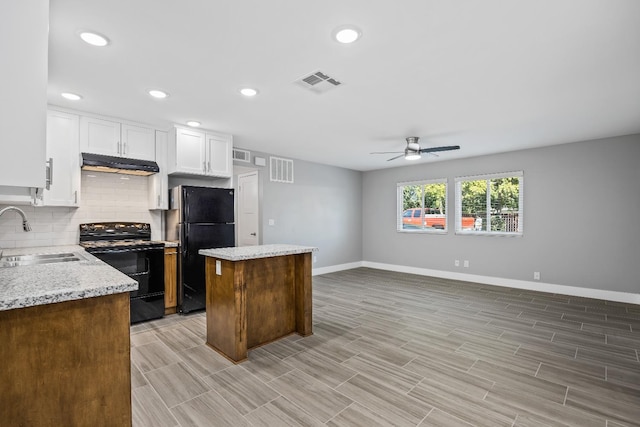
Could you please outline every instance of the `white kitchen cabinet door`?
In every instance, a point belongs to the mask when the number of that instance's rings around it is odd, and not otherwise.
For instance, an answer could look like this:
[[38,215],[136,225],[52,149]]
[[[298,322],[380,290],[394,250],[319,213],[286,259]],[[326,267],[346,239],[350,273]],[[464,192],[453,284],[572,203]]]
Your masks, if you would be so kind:
[[207,133],[206,137],[207,175],[219,177],[231,177],[232,173],[232,144],[230,135],[214,134]]
[[50,159],[49,181],[49,188],[44,190],[42,204],[46,206],[62,206],[75,207],[79,206],[81,174],[80,165],[79,132],[79,116],[72,114],[50,110],[47,114],[47,126],[46,149],[47,159]]
[[149,176],[149,210],[168,210],[168,186],[167,163],[167,150],[168,136],[167,132],[155,131],[156,162],[160,168],[160,172]]
[[200,132],[181,128],[175,128],[175,171],[180,173],[202,175],[206,175],[206,165],[205,134]]
[[115,156],[121,156],[121,142],[120,138],[121,132],[121,127],[120,123],[96,118],[82,116],[80,119],[80,143],[81,151],[91,153]]
[[155,134],[154,129],[125,124],[121,124],[121,141],[122,141],[120,153],[122,157],[154,161],[156,158]]
[[2,155],[0,155],[0,203],[25,203],[32,201],[31,193],[32,189],[45,187],[45,176],[47,88],[47,76],[49,1],[43,0],[26,2],[20,1],[2,2],[0,17],[0,49],[2,61],[0,88],[2,99],[0,106],[0,128],[2,132]]

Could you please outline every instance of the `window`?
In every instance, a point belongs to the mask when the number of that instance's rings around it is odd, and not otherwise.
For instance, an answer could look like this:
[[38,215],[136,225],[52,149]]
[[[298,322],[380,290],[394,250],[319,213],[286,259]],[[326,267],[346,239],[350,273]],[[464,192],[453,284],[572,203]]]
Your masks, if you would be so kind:
[[398,211],[397,216],[397,230],[408,232],[431,232],[442,233],[447,231],[447,220],[446,209],[447,187],[446,179],[439,179],[435,180],[420,181],[397,184],[398,201],[397,206]]
[[522,235],[523,225],[523,171],[467,177],[460,177],[455,179],[456,187],[456,233],[476,234],[511,235]]

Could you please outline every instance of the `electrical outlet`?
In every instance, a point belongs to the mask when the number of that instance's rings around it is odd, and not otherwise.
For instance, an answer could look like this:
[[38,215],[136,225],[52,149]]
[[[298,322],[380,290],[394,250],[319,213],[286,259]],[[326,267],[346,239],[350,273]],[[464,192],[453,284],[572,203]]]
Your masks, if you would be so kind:
[[464,265],[463,263],[464,268],[469,268],[469,260],[464,260]]
[[534,280],[539,280],[541,279],[540,274],[540,272],[534,272],[533,276]]
[[459,267],[460,265],[460,261],[456,259],[454,262],[455,267]]
[[313,263],[316,263],[317,261],[317,256],[313,256]]
[[269,219],[268,221],[268,225],[270,226],[274,226],[275,224],[275,220],[273,219]]

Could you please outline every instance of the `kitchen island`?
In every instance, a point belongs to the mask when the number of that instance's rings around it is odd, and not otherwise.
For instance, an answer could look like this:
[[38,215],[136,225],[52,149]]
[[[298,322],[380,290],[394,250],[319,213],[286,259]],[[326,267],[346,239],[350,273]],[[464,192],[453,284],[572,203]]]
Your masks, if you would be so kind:
[[279,244],[199,250],[199,254],[206,255],[206,306],[207,344],[235,363],[241,362],[247,358],[249,349],[268,343],[295,332],[302,336],[312,335],[312,310],[311,253],[319,249],[313,247]]
[[2,398],[0,409],[0,424],[15,426],[27,425],[90,426],[132,426],[131,400],[129,318],[129,291],[137,290],[138,283],[89,254],[80,246],[17,249],[4,249],[4,256],[31,254],[45,255],[55,253],[68,255],[64,261],[52,262],[53,257],[43,264],[0,267],[0,347]]

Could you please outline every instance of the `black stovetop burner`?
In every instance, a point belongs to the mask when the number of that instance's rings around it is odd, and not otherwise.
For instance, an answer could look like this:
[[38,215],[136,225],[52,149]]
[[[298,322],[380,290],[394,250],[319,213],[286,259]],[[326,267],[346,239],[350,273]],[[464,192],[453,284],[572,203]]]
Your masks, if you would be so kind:
[[146,223],[128,222],[103,222],[99,223],[92,223],[80,224],[80,245],[87,249],[102,249],[109,248],[124,249],[129,248],[133,249],[157,247],[163,246],[162,243],[151,241],[151,233],[150,224]]

